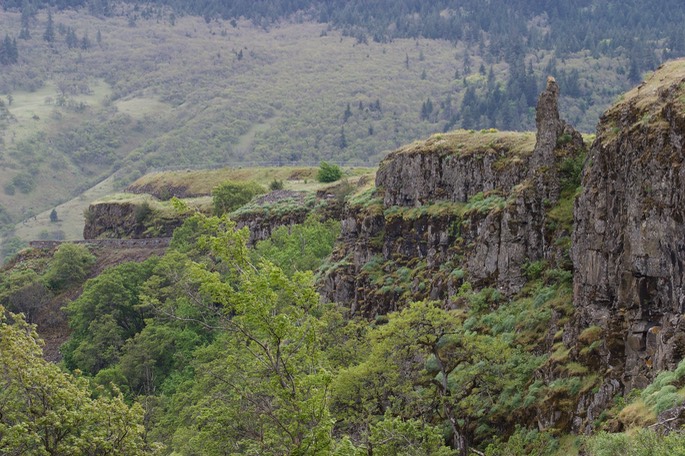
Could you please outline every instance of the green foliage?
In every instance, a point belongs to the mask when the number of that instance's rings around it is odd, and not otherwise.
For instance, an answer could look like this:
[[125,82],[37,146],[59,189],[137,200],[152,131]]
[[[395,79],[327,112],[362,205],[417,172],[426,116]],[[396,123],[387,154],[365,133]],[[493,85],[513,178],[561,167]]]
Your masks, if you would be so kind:
[[605,432],[601,432],[594,436],[587,439],[585,444],[588,456],[624,456],[685,455],[685,437],[682,432],[674,431],[667,435],[662,435],[651,429],[641,429],[631,434],[625,433],[612,434]]
[[[323,326],[316,317],[320,308],[318,295],[313,291],[311,274],[296,273],[290,279],[275,265],[265,262],[253,267],[244,248],[245,239],[229,220],[211,218],[198,221],[200,225],[225,228],[218,237],[202,237],[199,242],[206,245],[223,268],[221,274],[208,264],[190,263],[190,275],[201,284],[201,292],[215,304],[221,306],[228,317],[221,319],[227,331],[213,344],[197,352],[194,365],[195,379],[178,393],[178,399],[187,405],[175,411],[179,416],[173,439],[174,450],[182,454],[197,453],[211,455],[232,452],[255,454],[329,454],[332,445],[330,434],[332,420],[326,406],[330,374],[319,346]],[[231,246],[242,244],[242,249]]]
[[27,242],[16,236],[10,236],[3,239],[0,247],[0,251],[3,261],[11,257],[20,251],[24,248],[28,246]]
[[272,262],[279,267],[291,277],[296,271],[314,271],[318,269],[332,252],[334,243],[340,232],[340,222],[332,220],[321,222],[314,217],[309,217],[304,224],[289,226],[282,226],[274,230],[268,240],[258,242],[254,249],[255,255]]
[[304,195],[304,198],[292,197],[288,197],[271,202],[262,202],[254,201],[245,205],[234,211],[230,214],[232,218],[237,219],[246,216],[262,216],[272,218],[280,218],[294,215],[299,213],[304,215],[314,213],[319,209],[325,207],[325,202],[312,193]]
[[126,263],[107,270],[95,278],[87,281],[80,297],[67,305],[66,309],[69,316],[69,323],[74,333],[73,337],[62,349],[66,365],[70,368],[76,368],[94,375],[100,370],[118,361],[124,342],[144,328],[144,319],[151,314],[141,304],[139,295],[143,284],[150,276],[158,260],[151,259],[141,263]]
[[373,454],[380,456],[422,456],[426,455],[437,456],[457,456],[458,452],[445,446],[442,430],[438,427],[414,419],[404,420],[387,413],[382,420],[372,426],[368,446],[373,449]]
[[562,135],[557,138],[557,142],[556,143],[557,147],[559,147],[569,143],[573,138],[571,134],[567,133],[563,133]]
[[118,392],[111,396],[104,394],[95,399],[91,397],[87,382],[63,372],[55,365],[42,359],[41,345],[34,328],[26,324],[20,316],[10,315],[11,324],[5,316],[5,309],[0,305],[0,401],[3,405],[0,417],[0,451],[4,454],[42,455],[55,454],[116,454],[143,455],[156,453],[145,443],[142,406],[135,404],[129,407]]
[[338,165],[332,164],[324,161],[321,162],[317,176],[317,179],[319,182],[326,183],[334,182],[338,180],[342,177],[342,169]]
[[144,201],[144,202],[136,206],[134,210],[134,218],[136,223],[140,225],[144,224],[153,213],[153,209],[148,201]]
[[418,302],[399,312],[388,315],[388,324],[374,328],[369,334],[371,348],[368,357],[363,362],[342,370],[334,379],[332,387],[332,409],[340,419],[338,425],[341,430],[363,429],[388,410],[395,416],[407,419],[435,419],[434,403],[440,404],[437,414],[444,421],[438,422],[448,428],[450,446],[455,449],[463,448],[476,439],[482,439],[493,433],[489,423],[501,419],[511,419],[511,413],[521,408],[523,400],[521,396],[532,373],[541,363],[540,359],[510,345],[505,337],[484,335],[465,330],[462,324],[465,315],[460,311],[450,311],[439,308],[435,303]]
[[586,155],[585,153],[580,153],[574,156],[570,156],[564,159],[559,166],[559,172],[560,174],[562,191],[573,192],[581,185],[582,173]]
[[81,283],[86,278],[95,262],[96,258],[85,246],[77,244],[65,243],[60,245],[56,251],[49,267],[45,275],[47,281],[51,288],[55,290],[61,290],[73,285]]
[[642,391],[641,397],[645,404],[658,414],[679,404],[683,401],[683,393],[678,390],[685,385],[685,360],[682,360],[674,371],[667,371],[661,372],[651,384]]
[[485,195],[487,194],[481,192],[471,197],[468,201],[464,209],[465,212],[475,212],[483,214],[488,213],[494,210],[500,210],[505,207],[506,201],[502,196],[494,193]]
[[47,287],[43,278],[32,269],[14,269],[0,276],[0,304],[10,311],[23,314],[26,321],[30,323],[34,322],[34,317],[37,313],[49,300],[52,296],[50,291]]
[[213,208],[214,214],[219,216],[233,211],[246,204],[256,196],[267,192],[265,188],[254,182],[226,182],[215,188],[212,193],[213,199]]
[[24,172],[16,175],[12,178],[11,182],[12,186],[18,189],[22,193],[27,194],[31,192],[35,189],[36,185],[36,180],[34,175],[28,172]]
[[273,179],[269,185],[269,189],[272,191],[282,190],[284,188],[284,184],[282,180]]
[[488,446],[485,452],[485,456],[551,456],[557,454],[558,444],[552,435],[548,432],[541,432],[536,429],[528,429],[518,426],[515,431],[507,440],[499,441]]

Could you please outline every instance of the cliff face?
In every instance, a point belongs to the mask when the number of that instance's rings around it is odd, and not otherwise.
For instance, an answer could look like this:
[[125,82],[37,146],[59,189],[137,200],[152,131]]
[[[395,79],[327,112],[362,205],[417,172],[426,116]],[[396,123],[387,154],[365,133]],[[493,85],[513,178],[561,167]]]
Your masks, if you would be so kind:
[[540,99],[537,111],[548,114],[538,117],[538,134],[488,131],[463,131],[437,135],[424,142],[413,144],[392,153],[380,164],[376,180],[377,193],[365,201],[351,203],[344,218],[341,242],[333,258],[334,266],[324,276],[323,294],[331,300],[348,304],[352,310],[370,316],[388,312],[411,300],[430,298],[442,300],[451,306],[461,284],[467,281],[475,287],[495,287],[506,295],[514,295],[525,283],[523,268],[528,263],[544,259],[555,265],[568,260],[566,253],[553,242],[556,238],[570,236],[570,228],[553,222],[547,212],[558,202],[561,191],[560,163],[583,153],[582,137],[558,117],[557,106],[558,87],[552,79]]
[[84,239],[113,238],[119,239],[126,238],[138,239],[143,238],[168,238],[173,234],[173,230],[182,224],[183,220],[178,217],[171,217],[155,216],[154,211],[148,206],[126,202],[104,202],[90,205],[85,216]]
[[578,315],[576,325],[578,331],[591,326],[601,327],[604,337],[600,360],[617,390],[645,387],[660,370],[672,368],[685,356],[685,322],[682,315],[685,304],[684,276],[685,260],[685,170],[683,166],[685,138],[685,62],[677,61],[665,65],[643,84],[626,94],[623,100],[607,111],[600,121],[596,140],[591,149],[583,180],[583,192],[576,201],[573,247],[575,302]]

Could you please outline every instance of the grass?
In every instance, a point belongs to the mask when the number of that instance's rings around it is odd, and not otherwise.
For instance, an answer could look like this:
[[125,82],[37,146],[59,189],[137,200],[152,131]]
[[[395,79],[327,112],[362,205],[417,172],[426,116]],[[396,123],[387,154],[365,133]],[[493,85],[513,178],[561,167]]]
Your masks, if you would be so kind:
[[139,98],[134,98],[119,100],[114,104],[118,111],[131,117],[137,120],[143,120],[148,116],[160,115],[165,116],[169,114],[173,108],[169,104],[162,102],[158,99],[150,97],[137,97]]
[[420,154],[428,152],[441,151],[445,154],[459,157],[477,154],[502,154],[510,159],[520,158],[532,154],[535,144],[535,134],[531,132],[503,132],[488,130],[475,131],[471,130],[457,130],[452,132],[433,135],[428,140],[415,142],[400,149],[397,153],[412,154]]
[[[211,195],[212,190],[219,185],[227,181],[242,182],[254,181],[268,188],[269,184],[274,180],[283,181],[285,190],[304,191],[314,191],[322,189],[331,185],[319,183],[316,179],[318,168],[310,167],[285,167],[262,167],[224,168],[212,170],[190,170],[161,172],[148,174],[138,179],[129,186],[129,190],[139,191],[145,188],[150,188],[157,192],[161,192],[166,188],[185,188],[187,194],[196,196]],[[368,188],[368,182],[373,182],[374,168],[344,168],[344,178],[352,179],[366,176],[367,182],[363,188]]]
[[387,220],[396,217],[400,217],[405,220],[416,220],[424,216],[436,218],[439,217],[455,217],[459,218],[465,213],[465,205],[459,202],[443,201],[439,201],[432,204],[421,205],[417,207],[397,206],[393,206],[385,209],[384,214]]
[[[607,118],[614,121],[605,123],[605,127],[601,134],[604,139],[613,140],[624,127],[633,128],[648,127],[655,130],[663,130],[669,128],[669,123],[664,119],[663,109],[667,102],[674,103],[677,111],[685,110],[685,85],[681,82],[685,81],[685,60],[680,59],[664,63],[656,73],[647,75],[643,83],[624,94],[607,112]],[[632,125],[619,125],[618,121],[621,117],[626,105],[631,105],[631,112],[638,113],[638,118],[634,119]],[[666,89],[673,92],[667,94]]]

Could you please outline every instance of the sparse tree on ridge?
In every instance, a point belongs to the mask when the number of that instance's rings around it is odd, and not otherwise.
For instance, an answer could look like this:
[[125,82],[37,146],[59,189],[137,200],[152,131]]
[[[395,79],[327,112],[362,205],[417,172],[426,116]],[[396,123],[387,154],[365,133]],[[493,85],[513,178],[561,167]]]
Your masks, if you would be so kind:
[[48,11],[48,16],[47,21],[46,28],[43,35],[43,39],[49,43],[51,43],[55,41],[55,34],[53,18],[52,13],[51,11]]

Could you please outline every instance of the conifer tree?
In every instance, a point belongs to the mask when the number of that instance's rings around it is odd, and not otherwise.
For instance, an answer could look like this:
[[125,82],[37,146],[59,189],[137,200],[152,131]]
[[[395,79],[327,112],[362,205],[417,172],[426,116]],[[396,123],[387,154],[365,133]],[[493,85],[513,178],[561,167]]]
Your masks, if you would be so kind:
[[48,15],[46,27],[45,31],[43,35],[43,39],[48,42],[51,43],[55,41],[55,37],[54,24],[53,20],[52,13],[51,11],[48,11]]

